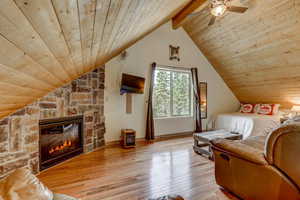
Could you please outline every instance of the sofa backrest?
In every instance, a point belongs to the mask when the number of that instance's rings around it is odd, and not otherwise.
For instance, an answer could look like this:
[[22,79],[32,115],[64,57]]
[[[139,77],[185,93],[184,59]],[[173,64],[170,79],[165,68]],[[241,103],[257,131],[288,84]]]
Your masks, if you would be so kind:
[[269,164],[274,166],[283,172],[290,180],[296,184],[299,189],[300,187],[300,124],[291,124],[289,125],[285,125],[273,131],[267,138],[265,144],[265,157]]

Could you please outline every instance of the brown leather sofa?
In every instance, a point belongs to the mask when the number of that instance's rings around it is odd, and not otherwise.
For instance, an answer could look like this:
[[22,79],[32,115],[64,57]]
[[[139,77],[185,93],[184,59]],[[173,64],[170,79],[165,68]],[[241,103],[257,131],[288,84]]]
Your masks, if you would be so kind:
[[251,137],[245,140],[237,141],[232,141],[223,139],[219,139],[212,142],[212,149],[214,153],[215,165],[215,176],[217,184],[241,198],[245,200],[300,200],[300,195],[299,191],[300,185],[300,125],[292,124],[294,125],[286,125],[279,128],[274,131],[267,136],[263,136]]

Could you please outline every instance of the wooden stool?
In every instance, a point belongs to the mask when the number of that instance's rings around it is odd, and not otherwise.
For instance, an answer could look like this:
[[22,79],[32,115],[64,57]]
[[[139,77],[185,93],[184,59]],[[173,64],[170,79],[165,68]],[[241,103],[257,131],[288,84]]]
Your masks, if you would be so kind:
[[120,142],[123,148],[130,148],[135,147],[136,143],[135,141],[136,135],[136,131],[132,129],[122,129],[121,132],[121,140]]

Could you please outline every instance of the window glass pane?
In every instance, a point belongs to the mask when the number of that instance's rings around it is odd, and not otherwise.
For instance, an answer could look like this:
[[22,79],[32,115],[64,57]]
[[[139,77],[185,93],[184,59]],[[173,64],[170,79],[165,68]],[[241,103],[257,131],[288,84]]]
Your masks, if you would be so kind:
[[166,117],[170,116],[170,107],[171,109],[170,100],[171,93],[170,84],[170,79],[171,73],[170,71],[160,70],[155,70],[155,74],[153,96],[153,107],[154,117]]
[[191,98],[190,83],[190,73],[174,72],[172,74],[172,105],[173,115],[178,116],[190,115],[190,102]]

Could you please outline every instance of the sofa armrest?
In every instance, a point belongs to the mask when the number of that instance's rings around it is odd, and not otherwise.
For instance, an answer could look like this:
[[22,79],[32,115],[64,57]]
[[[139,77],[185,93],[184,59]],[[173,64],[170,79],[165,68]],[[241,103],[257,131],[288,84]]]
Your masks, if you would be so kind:
[[220,151],[235,157],[260,165],[268,165],[268,163],[265,158],[263,152],[255,148],[248,145],[246,145],[238,141],[229,140],[225,139],[217,139],[212,141],[212,149]]

